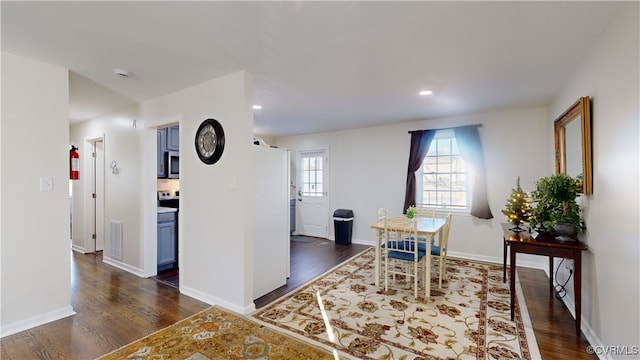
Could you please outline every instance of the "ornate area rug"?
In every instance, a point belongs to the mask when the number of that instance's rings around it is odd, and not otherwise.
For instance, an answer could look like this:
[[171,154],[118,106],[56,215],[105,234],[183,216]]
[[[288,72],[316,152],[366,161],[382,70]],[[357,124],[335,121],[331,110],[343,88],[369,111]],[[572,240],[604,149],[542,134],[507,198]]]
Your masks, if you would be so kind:
[[155,333],[132,343],[99,358],[103,360],[120,359],[179,359],[202,360],[225,359],[335,359],[332,355],[328,352],[260,325],[245,318],[223,310],[214,306]]
[[447,273],[442,289],[438,289],[436,265],[432,268],[431,299],[414,298],[410,285],[397,280],[385,294],[384,289],[373,286],[374,264],[374,252],[371,248],[351,260],[251,315],[266,325],[335,350],[343,358],[380,359],[539,359],[540,355],[521,294],[517,296],[514,321],[510,321],[510,294],[508,282],[502,282],[502,266],[464,260],[448,259]]

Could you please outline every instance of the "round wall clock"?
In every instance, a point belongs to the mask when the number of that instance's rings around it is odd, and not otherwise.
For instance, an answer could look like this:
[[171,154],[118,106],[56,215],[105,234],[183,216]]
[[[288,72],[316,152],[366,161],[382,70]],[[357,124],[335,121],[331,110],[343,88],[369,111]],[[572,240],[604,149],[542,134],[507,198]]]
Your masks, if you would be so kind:
[[225,137],[223,129],[220,123],[214,119],[205,119],[200,125],[195,135],[195,144],[196,152],[201,161],[206,164],[214,164],[219,160],[223,152],[225,143]]

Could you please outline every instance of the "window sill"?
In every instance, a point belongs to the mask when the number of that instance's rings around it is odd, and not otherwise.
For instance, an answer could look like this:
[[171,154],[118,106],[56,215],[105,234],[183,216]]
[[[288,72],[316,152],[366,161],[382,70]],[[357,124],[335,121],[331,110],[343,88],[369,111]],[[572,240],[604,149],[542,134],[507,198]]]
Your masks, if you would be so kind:
[[465,210],[453,209],[448,209],[443,208],[439,209],[435,209],[435,213],[437,217],[442,217],[447,215],[445,214],[451,213],[456,216],[471,216],[470,214],[470,210],[466,209]]

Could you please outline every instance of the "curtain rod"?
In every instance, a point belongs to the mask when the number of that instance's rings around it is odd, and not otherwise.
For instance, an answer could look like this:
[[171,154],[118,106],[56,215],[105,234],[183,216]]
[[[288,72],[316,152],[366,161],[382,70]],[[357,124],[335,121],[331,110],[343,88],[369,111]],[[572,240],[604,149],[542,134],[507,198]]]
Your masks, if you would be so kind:
[[438,128],[434,129],[416,130],[411,130],[407,132],[410,134],[414,132],[418,132],[428,130],[446,130],[453,129],[461,127],[469,126],[482,127],[482,124],[475,124],[473,125],[465,125],[453,127]]

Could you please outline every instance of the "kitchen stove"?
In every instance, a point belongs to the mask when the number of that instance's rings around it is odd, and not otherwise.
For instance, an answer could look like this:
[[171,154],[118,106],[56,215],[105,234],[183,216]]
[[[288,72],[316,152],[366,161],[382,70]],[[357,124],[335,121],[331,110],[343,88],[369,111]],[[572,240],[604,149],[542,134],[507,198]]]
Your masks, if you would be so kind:
[[158,206],[164,207],[179,208],[179,189],[174,192],[170,190],[162,190],[158,192]]
[[[174,196],[174,192],[169,190],[160,190],[162,191],[158,191],[158,199],[160,200],[164,200],[176,198],[178,196]],[[179,192],[178,193],[179,195]]]

